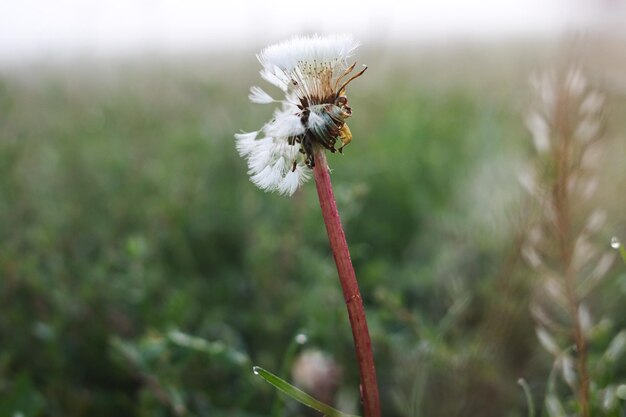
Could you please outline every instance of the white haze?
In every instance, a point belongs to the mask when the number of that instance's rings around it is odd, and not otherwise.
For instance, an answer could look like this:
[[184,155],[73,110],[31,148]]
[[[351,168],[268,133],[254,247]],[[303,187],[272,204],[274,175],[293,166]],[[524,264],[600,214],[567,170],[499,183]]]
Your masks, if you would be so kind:
[[82,0],[31,0],[5,1],[0,4],[0,59],[13,61],[39,57],[89,55],[97,56],[149,52],[165,53],[215,49],[226,50],[240,46],[257,46],[297,34],[348,32],[365,41],[373,38],[383,42],[454,42],[458,40],[505,40],[509,38],[552,36],[567,32],[610,27],[620,28],[626,20],[626,8],[622,0],[477,0],[379,1],[370,3],[356,0],[317,0],[313,2],[274,1],[211,0],[112,0],[104,1]]

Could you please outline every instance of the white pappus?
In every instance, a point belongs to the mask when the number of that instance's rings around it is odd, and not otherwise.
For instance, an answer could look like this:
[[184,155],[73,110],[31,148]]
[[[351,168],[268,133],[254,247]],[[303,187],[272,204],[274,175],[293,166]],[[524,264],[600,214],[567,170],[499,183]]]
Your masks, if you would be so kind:
[[[240,155],[246,158],[251,181],[260,188],[267,191],[275,191],[285,195],[291,195],[311,177],[311,170],[315,165],[314,153],[320,146],[332,152],[341,151],[353,138],[345,120],[353,114],[346,96],[346,87],[350,82],[364,73],[367,67],[353,74],[356,63],[347,62],[359,44],[348,35],[299,37],[265,48],[257,57],[262,66],[260,73],[262,78],[280,89],[285,97],[278,101],[258,86],[250,88],[249,100],[258,104],[280,103],[280,107],[275,110],[272,120],[264,125],[259,131],[235,134],[236,147]],[[336,147],[338,140],[342,145]]]

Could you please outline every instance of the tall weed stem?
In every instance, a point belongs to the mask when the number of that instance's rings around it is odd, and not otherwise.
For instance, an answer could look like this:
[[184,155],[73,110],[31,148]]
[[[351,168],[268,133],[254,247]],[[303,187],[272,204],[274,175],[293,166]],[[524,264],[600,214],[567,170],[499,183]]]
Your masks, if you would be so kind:
[[314,176],[323,217],[340,280],[351,326],[361,380],[361,395],[363,403],[365,417],[380,417],[380,404],[374,360],[368,328],[363,304],[351,259],[344,231],[342,227],[333,191],[324,149],[320,148],[316,150],[315,159]]

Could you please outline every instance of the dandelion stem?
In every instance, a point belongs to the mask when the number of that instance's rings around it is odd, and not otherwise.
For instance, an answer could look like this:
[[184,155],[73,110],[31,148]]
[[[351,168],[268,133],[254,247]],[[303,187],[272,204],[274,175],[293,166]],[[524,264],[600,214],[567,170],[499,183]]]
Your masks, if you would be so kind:
[[345,236],[337,208],[329,173],[324,149],[319,146],[315,153],[315,159],[314,176],[321,208],[331,248],[337,268],[351,325],[361,380],[361,395],[363,403],[365,417],[380,417],[380,405],[376,374],[370,338],[367,325],[364,308]]

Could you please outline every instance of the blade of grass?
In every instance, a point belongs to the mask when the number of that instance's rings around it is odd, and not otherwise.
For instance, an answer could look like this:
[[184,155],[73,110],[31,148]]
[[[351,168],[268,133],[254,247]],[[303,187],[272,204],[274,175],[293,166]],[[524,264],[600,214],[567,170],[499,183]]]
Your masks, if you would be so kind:
[[344,413],[316,399],[294,386],[268,371],[258,366],[254,366],[253,369],[254,374],[259,376],[279,390],[286,394],[297,401],[324,414],[326,417],[359,417]]
[[[297,336],[292,338],[292,340],[287,349],[285,354],[282,357],[282,364],[281,369],[279,375],[287,375],[289,367],[293,362],[294,357],[302,343],[298,340],[298,336],[303,334],[302,332],[298,332]],[[283,415],[283,410],[282,410],[284,402],[280,398],[278,394],[277,394],[271,409],[270,417],[279,417]]]
[[527,383],[523,378],[518,379],[518,383],[522,388],[525,394],[527,402],[528,410],[528,417],[535,417],[535,410],[534,403],[530,390],[530,388]]
[[623,261],[626,263],[626,247],[625,247],[622,245],[620,245],[619,250],[619,252]]

